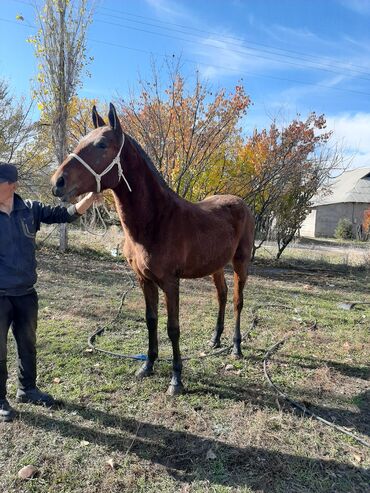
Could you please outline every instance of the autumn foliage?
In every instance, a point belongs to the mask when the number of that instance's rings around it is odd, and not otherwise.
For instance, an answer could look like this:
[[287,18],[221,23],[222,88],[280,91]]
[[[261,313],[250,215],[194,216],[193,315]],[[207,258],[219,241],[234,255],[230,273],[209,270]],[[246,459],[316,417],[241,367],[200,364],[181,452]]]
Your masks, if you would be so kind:
[[312,113],[304,120],[297,118],[284,128],[280,129],[274,121],[268,129],[254,132],[239,150],[238,158],[234,163],[234,169],[228,176],[223,191],[236,194],[244,198],[253,210],[256,220],[256,237],[255,250],[272,234],[278,242],[278,257],[292,239],[308,213],[311,200],[319,188],[325,185],[333,168],[337,163],[338,155],[328,152],[327,145],[332,134],[325,131],[326,122],[324,116]]
[[190,200],[198,200],[213,192],[217,187],[215,182],[220,175],[218,171],[224,161],[228,151],[232,147],[240,132],[237,125],[249,106],[250,100],[241,85],[237,85],[233,93],[228,94],[222,89],[214,93],[203,84],[197,73],[193,87],[189,89],[177,66],[167,65],[169,85],[163,87],[157,69],[153,66],[152,81],[139,80],[140,93],[131,97],[129,101],[122,99],[119,102],[123,128],[139,142],[158,168],[171,188],[180,195]]
[[363,230],[365,235],[370,235],[370,209],[366,210],[365,210],[363,214],[363,224],[362,222]]

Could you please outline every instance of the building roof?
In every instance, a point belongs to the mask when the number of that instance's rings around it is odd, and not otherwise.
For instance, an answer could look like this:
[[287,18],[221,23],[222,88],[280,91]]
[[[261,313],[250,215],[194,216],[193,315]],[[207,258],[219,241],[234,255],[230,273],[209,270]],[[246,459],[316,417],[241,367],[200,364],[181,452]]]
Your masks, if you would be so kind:
[[323,195],[318,194],[313,199],[313,206],[326,205],[340,203],[370,203],[370,167],[364,167],[351,170],[345,172],[334,180],[331,186],[331,193]]

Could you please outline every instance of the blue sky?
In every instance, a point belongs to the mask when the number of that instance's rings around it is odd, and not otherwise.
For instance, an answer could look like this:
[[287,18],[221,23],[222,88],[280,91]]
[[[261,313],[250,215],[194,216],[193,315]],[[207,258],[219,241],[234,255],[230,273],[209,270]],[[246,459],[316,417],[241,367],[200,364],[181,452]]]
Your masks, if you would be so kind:
[[[85,79],[79,95],[107,102],[118,96],[124,96],[137,85],[138,73],[145,77],[150,73],[150,66],[153,55],[160,64],[165,55],[182,56],[183,72],[191,80],[196,68],[215,90],[222,87],[231,91],[241,79],[253,103],[243,123],[246,132],[269,125],[272,117],[286,123],[298,113],[305,117],[310,110],[326,114],[329,128],[334,129],[336,138],[354,158],[352,166],[370,166],[370,0],[132,0],[97,0],[93,23],[88,32],[88,53],[95,58],[89,69],[92,77]],[[26,43],[27,36],[34,33],[34,14],[31,0],[0,0],[0,76],[8,81],[12,92],[18,97],[30,95],[30,79],[36,74],[36,64],[31,46]],[[15,21],[16,14],[21,14],[25,20],[21,23]]]

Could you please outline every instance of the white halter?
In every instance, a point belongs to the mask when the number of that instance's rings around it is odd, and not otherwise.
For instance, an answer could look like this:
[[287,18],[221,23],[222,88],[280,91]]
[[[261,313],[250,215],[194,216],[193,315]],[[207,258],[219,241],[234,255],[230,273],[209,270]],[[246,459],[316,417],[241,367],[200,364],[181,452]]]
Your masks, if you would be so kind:
[[115,164],[117,164],[118,170],[118,174],[119,182],[121,178],[123,178],[130,192],[133,192],[123,172],[120,159],[120,155],[125,141],[125,135],[123,134],[122,143],[120,149],[118,153],[114,159],[102,173],[98,174],[84,161],[81,157],[74,153],[68,155],[75,158],[89,171],[93,174],[96,180],[97,184],[97,193],[101,192],[101,178],[113,168]]

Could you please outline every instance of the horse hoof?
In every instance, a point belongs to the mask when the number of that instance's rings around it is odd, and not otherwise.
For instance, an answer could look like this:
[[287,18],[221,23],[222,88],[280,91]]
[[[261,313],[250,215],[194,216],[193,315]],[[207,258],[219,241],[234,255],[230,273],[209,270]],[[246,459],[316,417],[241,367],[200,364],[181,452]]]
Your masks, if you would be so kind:
[[183,394],[185,390],[184,391],[184,387],[182,384],[178,385],[174,385],[170,384],[167,390],[166,394],[173,397],[179,395]]
[[244,357],[243,353],[240,351],[236,351],[232,353],[232,358],[238,360],[243,359]]
[[216,341],[212,340],[210,342],[210,346],[212,349],[216,349],[221,347],[221,345],[220,341]]
[[154,371],[149,369],[144,368],[140,368],[135,374],[135,375],[137,379],[141,379],[152,376],[154,373]]

